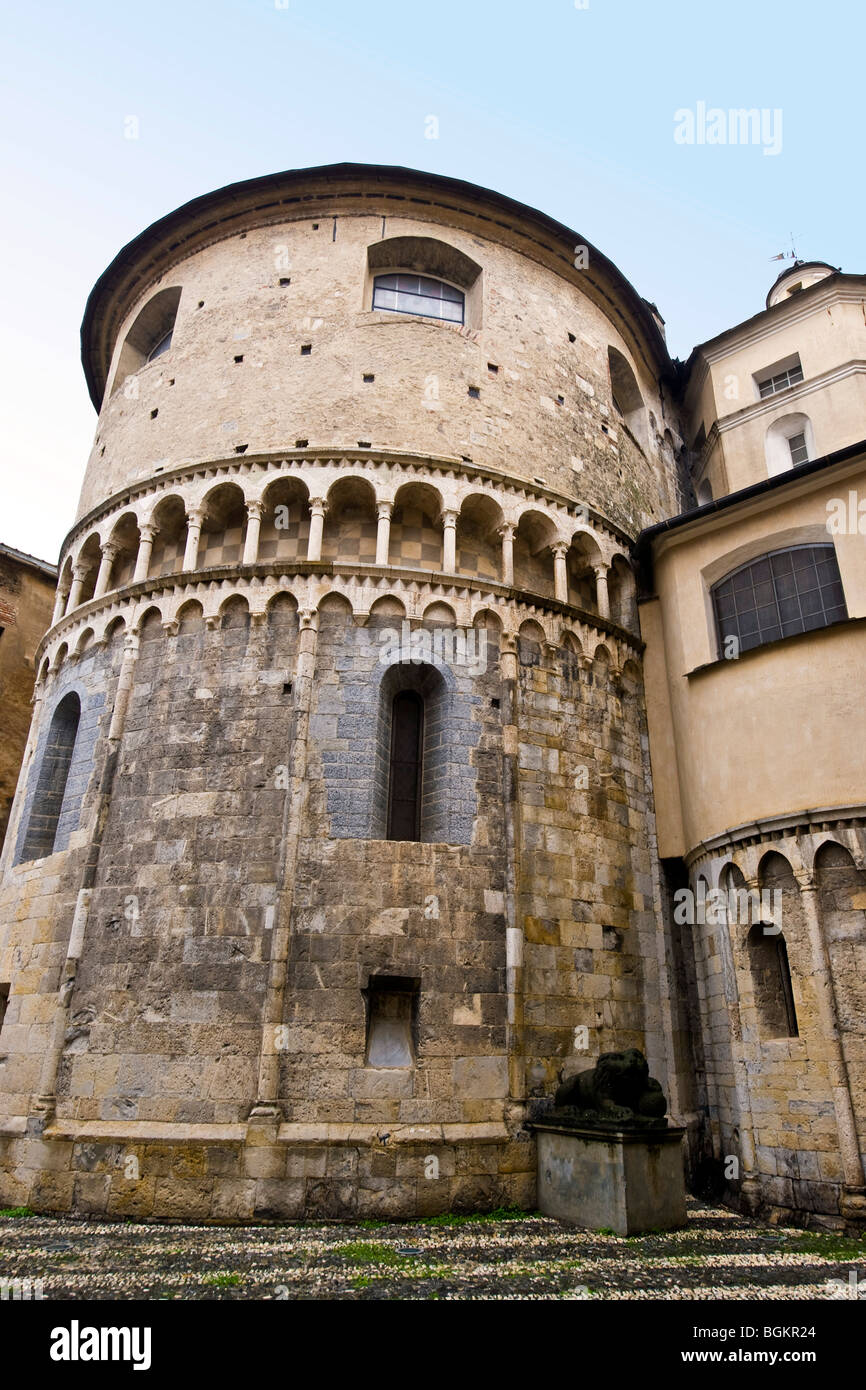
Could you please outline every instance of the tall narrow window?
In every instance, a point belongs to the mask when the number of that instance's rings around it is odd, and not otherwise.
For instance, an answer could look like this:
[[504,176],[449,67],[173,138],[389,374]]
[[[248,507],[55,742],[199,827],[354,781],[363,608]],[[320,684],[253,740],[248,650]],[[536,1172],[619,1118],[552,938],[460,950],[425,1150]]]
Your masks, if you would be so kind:
[[395,696],[392,707],[392,719],[387,839],[405,841],[418,841],[420,837],[420,816],[424,706],[421,696],[413,691],[402,691]]
[[748,944],[755,1003],[762,1039],[795,1037],[799,1035],[790,969],[784,936],[780,933],[766,933],[762,924],[756,924],[749,933]]
[[792,464],[795,467],[807,461],[809,457],[805,434],[802,432],[788,437],[788,443]]
[[51,721],[31,810],[21,858],[26,861],[51,854],[54,849],[80,717],[80,697],[72,691],[62,699],[55,710]]

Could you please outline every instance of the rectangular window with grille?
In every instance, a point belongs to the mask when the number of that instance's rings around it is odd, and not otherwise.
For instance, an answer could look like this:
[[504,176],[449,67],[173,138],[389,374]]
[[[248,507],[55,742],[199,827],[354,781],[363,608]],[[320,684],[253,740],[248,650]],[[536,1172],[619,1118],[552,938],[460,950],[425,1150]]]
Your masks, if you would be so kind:
[[788,442],[793,467],[808,461],[809,456],[804,433],[800,433],[793,436],[789,437]]
[[803,372],[799,360],[786,369],[764,378],[758,378],[758,387],[761,398],[769,397],[803,381]]

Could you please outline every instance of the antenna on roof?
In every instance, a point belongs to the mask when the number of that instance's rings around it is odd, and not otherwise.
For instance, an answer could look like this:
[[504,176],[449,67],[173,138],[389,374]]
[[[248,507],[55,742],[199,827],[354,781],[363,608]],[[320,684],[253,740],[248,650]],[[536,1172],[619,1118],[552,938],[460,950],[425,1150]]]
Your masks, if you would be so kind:
[[768,259],[772,261],[777,261],[791,259],[795,264],[799,260],[795,244],[795,235],[791,232],[791,252],[780,253]]

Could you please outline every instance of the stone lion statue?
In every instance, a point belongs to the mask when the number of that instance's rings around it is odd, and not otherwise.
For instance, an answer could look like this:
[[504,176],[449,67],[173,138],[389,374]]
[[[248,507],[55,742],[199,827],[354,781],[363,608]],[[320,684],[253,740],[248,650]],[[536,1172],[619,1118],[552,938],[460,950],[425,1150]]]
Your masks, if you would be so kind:
[[593,1069],[578,1073],[562,1081],[555,1094],[554,1106],[587,1113],[587,1118],[614,1120],[663,1120],[667,1108],[666,1099],[659,1082],[650,1076],[647,1062],[640,1050],[630,1049],[625,1051],[602,1054]]

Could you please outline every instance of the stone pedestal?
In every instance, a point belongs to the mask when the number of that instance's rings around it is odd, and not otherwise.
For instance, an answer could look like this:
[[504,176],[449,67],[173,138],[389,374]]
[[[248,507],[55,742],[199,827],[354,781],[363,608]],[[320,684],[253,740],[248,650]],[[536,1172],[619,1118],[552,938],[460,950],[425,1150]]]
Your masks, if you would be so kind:
[[683,1128],[578,1128],[540,1121],[533,1124],[537,1138],[538,1180],[538,1206],[543,1213],[588,1229],[613,1231],[622,1236],[653,1230],[670,1229],[685,1224],[685,1189],[682,1147]]

